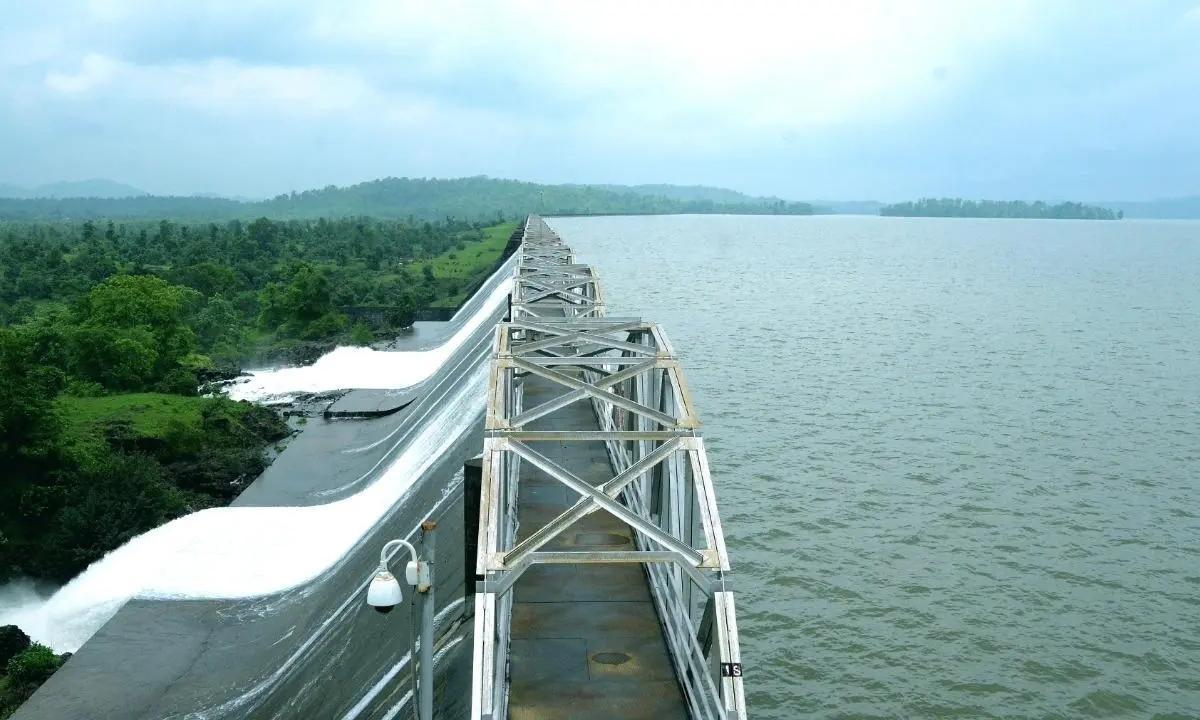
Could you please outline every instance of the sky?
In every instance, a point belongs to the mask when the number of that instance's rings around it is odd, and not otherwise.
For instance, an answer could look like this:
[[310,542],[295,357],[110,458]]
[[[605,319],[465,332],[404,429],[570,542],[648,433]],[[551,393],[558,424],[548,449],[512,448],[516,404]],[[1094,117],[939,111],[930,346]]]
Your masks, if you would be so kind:
[[68,0],[40,3],[0,0],[0,182],[24,186],[103,176],[161,194],[213,193],[253,197],[390,176],[494,176],[543,182],[708,184],[795,200],[861,199],[898,200],[929,196],[1011,199],[1137,200],[1200,194],[1200,2],[909,0],[890,2],[672,2],[609,0],[602,2],[432,2],[325,0]]

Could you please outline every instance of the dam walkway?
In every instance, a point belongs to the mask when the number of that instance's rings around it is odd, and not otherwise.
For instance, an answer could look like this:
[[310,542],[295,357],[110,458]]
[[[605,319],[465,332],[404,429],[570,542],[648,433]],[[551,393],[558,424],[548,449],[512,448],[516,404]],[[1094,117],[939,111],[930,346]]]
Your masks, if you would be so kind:
[[598,279],[591,267],[575,263],[571,251],[538,216],[526,219],[513,292],[511,319],[497,327],[488,398],[481,485],[471,718],[745,718],[745,706],[733,595],[727,587],[729,566],[702,438],[683,377],[667,337],[657,325],[636,318],[607,316]]

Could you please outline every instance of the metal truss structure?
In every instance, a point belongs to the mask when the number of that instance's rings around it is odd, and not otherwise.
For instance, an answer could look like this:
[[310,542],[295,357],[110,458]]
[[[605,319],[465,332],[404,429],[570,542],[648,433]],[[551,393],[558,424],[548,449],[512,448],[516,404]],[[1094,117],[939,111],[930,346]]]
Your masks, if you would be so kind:
[[[513,587],[527,568],[542,563],[643,563],[664,636],[690,715],[695,718],[746,718],[734,595],[727,587],[730,567],[704,444],[685,380],[669,340],[658,325],[635,318],[606,316],[599,280],[590,266],[575,263],[572,252],[541,219],[533,215],[525,221],[521,254],[515,277],[511,320],[497,327],[487,406],[480,514],[475,617],[472,719],[498,719],[507,717],[507,662]],[[522,463],[528,463],[579,495],[573,506],[518,542],[518,486]],[[542,549],[579,520],[596,511],[610,513],[633,530],[635,550],[549,551]],[[605,483],[593,484],[572,473],[537,449],[540,443],[603,442],[614,473]],[[529,425],[563,407],[589,401],[597,419],[596,430],[532,429]],[[561,388],[561,394],[532,407],[524,407],[523,383],[532,376]]]

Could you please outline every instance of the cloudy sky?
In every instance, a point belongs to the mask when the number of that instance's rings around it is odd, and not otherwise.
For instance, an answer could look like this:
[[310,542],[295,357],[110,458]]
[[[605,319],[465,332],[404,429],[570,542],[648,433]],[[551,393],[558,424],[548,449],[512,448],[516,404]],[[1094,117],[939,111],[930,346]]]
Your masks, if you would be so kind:
[[0,181],[27,186],[58,180],[107,177],[161,193],[211,192],[255,196],[389,176],[487,175],[550,182],[711,184],[795,199],[901,199],[925,195],[1044,199],[1135,199],[1200,194],[1200,3],[1046,0],[775,3],[739,2],[428,2],[328,0],[146,0],[54,1],[0,0]]

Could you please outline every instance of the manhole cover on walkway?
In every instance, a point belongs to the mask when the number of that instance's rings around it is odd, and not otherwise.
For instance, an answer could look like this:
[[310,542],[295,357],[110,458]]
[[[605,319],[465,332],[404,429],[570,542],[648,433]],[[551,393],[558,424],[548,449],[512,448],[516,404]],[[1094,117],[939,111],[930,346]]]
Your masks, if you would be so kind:
[[595,662],[606,665],[620,665],[629,661],[632,658],[627,654],[619,652],[601,652],[591,656]]

